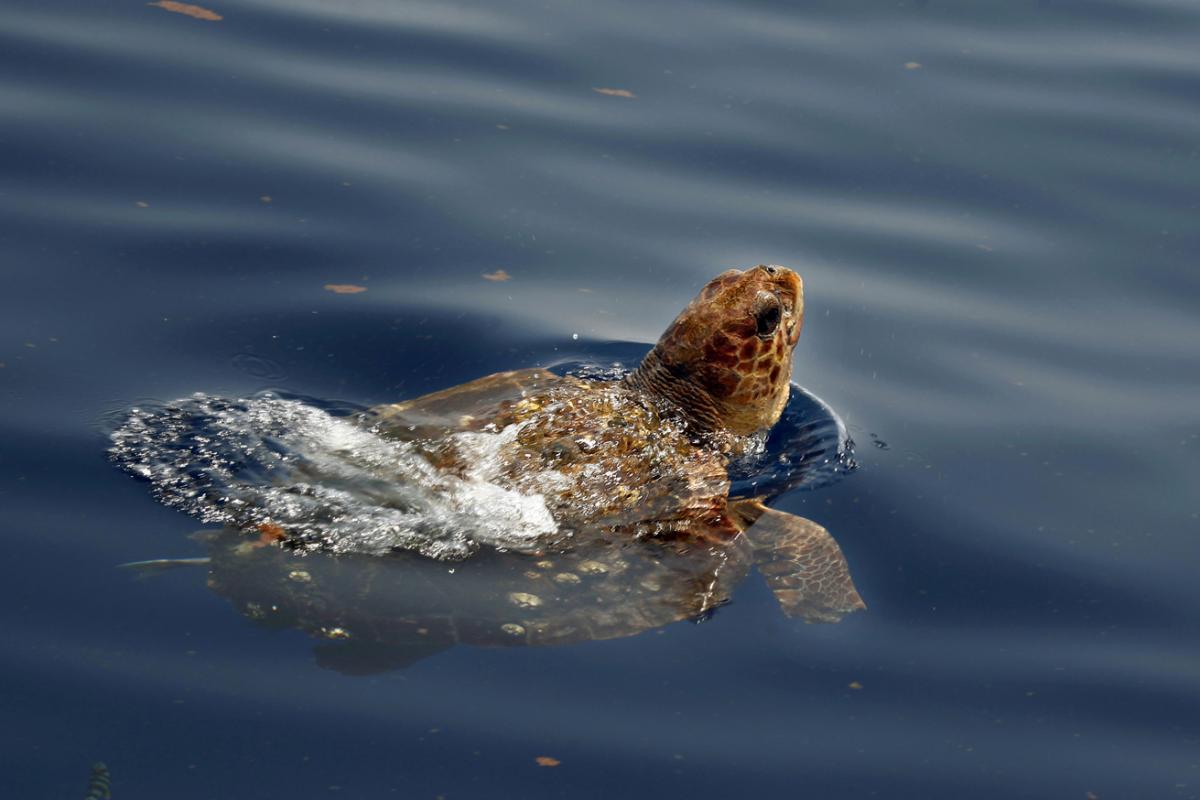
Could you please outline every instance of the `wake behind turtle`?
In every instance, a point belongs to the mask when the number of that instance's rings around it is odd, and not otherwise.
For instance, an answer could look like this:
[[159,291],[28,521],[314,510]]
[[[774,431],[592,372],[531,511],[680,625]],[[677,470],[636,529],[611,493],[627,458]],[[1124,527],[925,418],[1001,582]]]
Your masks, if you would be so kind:
[[[131,471],[150,479],[161,499],[211,521],[262,533],[293,552],[384,555],[409,550],[441,560],[464,558],[483,546],[498,550],[508,578],[483,577],[471,593],[501,605],[514,595],[538,598],[504,620],[445,609],[458,638],[465,618],[479,619],[488,632],[536,643],[624,635],[702,612],[722,601],[753,560],[787,615],[831,622],[862,606],[837,543],[817,523],[765,507],[762,496],[730,496],[730,462],[753,456],[789,401],[792,352],[804,317],[800,277],[780,266],[722,272],[683,310],[636,369],[615,382],[532,368],[493,375],[409,401],[376,407],[351,419],[336,419],[294,400],[228,401],[201,396],[165,408],[138,412],[114,435],[114,457]],[[682,591],[668,591],[670,614],[638,614],[640,622],[606,623],[575,612],[618,596],[603,588],[660,585],[664,579]],[[599,564],[632,546],[650,560],[682,566],[655,577],[608,567],[589,593],[583,563]],[[519,589],[543,581],[537,563],[557,556],[582,569],[558,569],[562,601],[545,605],[541,593]],[[611,609],[641,609],[641,593],[626,591]],[[302,608],[308,581],[285,584]],[[692,585],[713,587],[707,598]]]

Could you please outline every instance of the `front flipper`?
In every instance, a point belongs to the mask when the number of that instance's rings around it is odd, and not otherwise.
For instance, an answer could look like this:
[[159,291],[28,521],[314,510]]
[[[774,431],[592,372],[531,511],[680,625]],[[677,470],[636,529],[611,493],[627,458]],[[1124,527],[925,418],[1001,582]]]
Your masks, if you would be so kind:
[[866,608],[854,585],[844,556],[838,544],[824,528],[811,520],[767,508],[758,498],[732,501],[728,507],[733,517],[741,523],[754,550],[755,565],[763,575],[785,614],[791,617],[800,617],[809,622],[838,622],[843,615]]

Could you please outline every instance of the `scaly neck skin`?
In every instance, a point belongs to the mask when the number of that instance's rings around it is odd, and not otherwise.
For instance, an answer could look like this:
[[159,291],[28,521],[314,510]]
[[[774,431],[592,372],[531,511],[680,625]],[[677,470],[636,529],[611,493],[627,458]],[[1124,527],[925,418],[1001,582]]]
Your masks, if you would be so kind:
[[721,413],[718,405],[706,391],[692,382],[671,372],[660,358],[656,347],[644,359],[639,367],[622,380],[625,385],[638,390],[671,401],[695,432],[705,434],[721,434],[724,430]]

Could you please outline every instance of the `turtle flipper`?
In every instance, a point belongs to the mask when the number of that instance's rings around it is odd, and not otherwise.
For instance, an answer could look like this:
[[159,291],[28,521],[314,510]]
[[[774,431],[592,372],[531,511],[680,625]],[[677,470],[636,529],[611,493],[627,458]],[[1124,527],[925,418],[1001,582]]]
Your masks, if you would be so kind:
[[844,556],[838,544],[824,528],[811,520],[767,508],[759,499],[744,499],[731,502],[728,510],[743,526],[754,551],[755,565],[763,575],[785,614],[791,617],[800,617],[809,622],[837,622],[842,616],[866,607],[855,587]]

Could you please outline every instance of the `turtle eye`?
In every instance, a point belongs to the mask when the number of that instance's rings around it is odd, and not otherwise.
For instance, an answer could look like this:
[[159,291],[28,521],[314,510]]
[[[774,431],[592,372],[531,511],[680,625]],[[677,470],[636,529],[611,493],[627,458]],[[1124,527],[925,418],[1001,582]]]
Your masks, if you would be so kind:
[[760,292],[756,298],[756,309],[754,313],[756,324],[756,333],[759,338],[767,339],[773,336],[781,321],[782,311],[780,302],[777,296],[768,292]]

